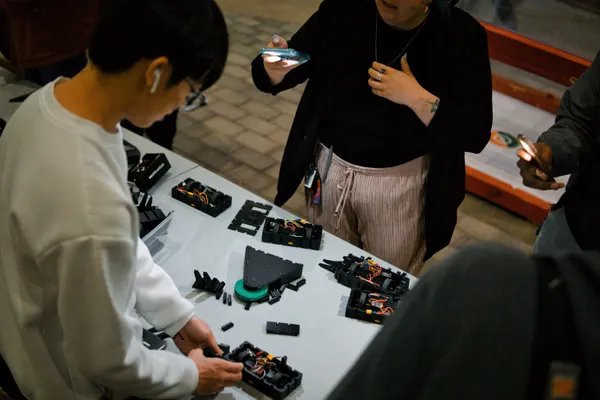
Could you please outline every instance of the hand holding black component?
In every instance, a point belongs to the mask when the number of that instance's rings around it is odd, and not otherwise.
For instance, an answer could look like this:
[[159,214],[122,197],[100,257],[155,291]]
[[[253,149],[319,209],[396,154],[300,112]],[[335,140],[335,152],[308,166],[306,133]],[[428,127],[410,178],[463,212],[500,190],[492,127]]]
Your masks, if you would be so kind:
[[188,357],[194,361],[198,369],[199,378],[197,387],[193,394],[198,395],[207,395],[220,392],[226,387],[232,386],[237,382],[241,381],[242,377],[243,364],[230,362],[220,358],[207,358],[201,349],[195,349],[189,352]]

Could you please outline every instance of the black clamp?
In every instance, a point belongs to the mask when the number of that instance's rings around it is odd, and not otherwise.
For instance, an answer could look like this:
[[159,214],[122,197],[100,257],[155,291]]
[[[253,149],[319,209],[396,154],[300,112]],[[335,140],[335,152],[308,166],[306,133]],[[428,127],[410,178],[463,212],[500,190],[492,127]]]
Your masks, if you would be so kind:
[[225,282],[219,280],[215,278],[211,278],[209,274],[205,272],[201,275],[199,271],[195,270],[194,269],[195,281],[192,286],[194,289],[203,290],[217,295],[217,301],[223,293],[223,290],[225,286]]
[[266,329],[267,333],[272,334],[284,335],[291,336],[299,336],[300,332],[300,325],[297,324],[279,323],[268,321],[266,325]]

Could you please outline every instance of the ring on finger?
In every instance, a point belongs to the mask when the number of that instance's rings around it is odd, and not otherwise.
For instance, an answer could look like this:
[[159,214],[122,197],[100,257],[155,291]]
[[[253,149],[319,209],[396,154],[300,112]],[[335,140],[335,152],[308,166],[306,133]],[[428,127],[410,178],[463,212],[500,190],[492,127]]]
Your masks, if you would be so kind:
[[379,72],[378,71],[377,80],[381,82],[382,80],[382,74],[383,73]]
[[386,68],[387,67],[383,66],[381,68],[381,73],[385,74],[386,72]]

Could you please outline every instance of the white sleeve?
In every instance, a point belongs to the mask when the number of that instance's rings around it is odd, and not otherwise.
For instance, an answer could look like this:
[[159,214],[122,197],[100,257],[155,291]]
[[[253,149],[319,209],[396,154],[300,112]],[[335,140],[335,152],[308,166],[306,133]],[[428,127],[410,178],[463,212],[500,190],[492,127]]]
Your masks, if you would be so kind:
[[146,320],[156,328],[164,331],[171,337],[175,336],[191,318],[194,314],[195,308],[191,302],[182,297],[172,279],[159,265],[155,264],[147,247],[142,240],[138,238],[137,249],[137,274],[135,283],[136,303],[136,309]]
[[57,275],[57,311],[64,337],[64,349],[69,363],[94,383],[118,393],[147,398],[175,398],[191,394],[197,385],[198,371],[193,361],[181,355],[163,351],[150,351],[142,345],[142,330],[140,322],[133,314],[135,299],[134,289],[136,277],[134,259],[135,243],[121,237],[108,237],[88,236],[56,244],[38,259],[40,271],[51,271]]

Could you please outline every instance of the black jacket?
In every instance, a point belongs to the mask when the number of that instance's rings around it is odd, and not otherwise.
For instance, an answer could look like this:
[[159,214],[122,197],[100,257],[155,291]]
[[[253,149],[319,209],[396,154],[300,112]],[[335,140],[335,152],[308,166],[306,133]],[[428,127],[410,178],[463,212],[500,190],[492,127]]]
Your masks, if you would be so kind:
[[579,246],[584,250],[600,251],[600,209],[598,204],[600,196],[600,123],[600,51],[589,70],[584,73],[563,96],[555,124],[540,137],[539,141],[547,144],[551,147],[553,155],[552,171],[554,176],[572,174],[567,186],[566,192],[555,207],[564,207],[565,215],[570,229]]
[[[480,152],[488,142],[492,123],[492,85],[485,30],[476,20],[458,8],[450,7],[449,14],[437,19],[439,33],[436,41],[414,44],[428,49],[417,59],[411,57],[411,69],[423,87],[441,99],[439,108],[429,127],[423,130],[427,137],[430,168],[426,185],[425,211],[427,259],[449,243],[456,223],[456,212],[465,195],[465,175],[464,152]],[[271,85],[260,56],[253,61],[252,72],[255,85],[259,90],[275,95],[308,80],[287,143],[281,165],[275,204],[282,205],[291,197],[301,182],[306,169],[313,160],[315,147],[318,142],[318,130],[322,117],[321,113],[328,101],[335,101],[335,86],[344,83],[336,81],[335,70],[352,61],[353,27],[374,16],[374,0],[324,0],[320,7],[289,41],[289,47],[312,55],[309,62],[291,71],[278,86]]]

